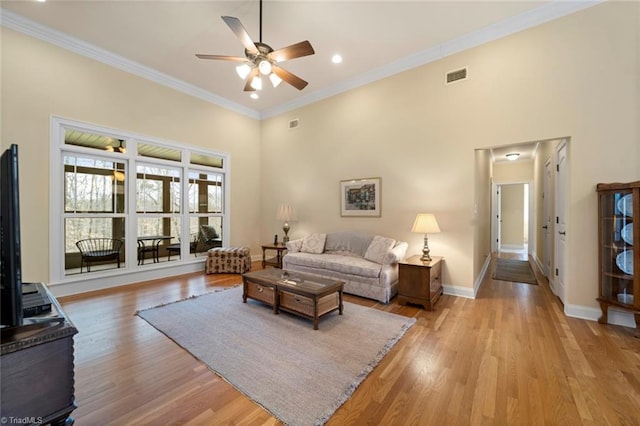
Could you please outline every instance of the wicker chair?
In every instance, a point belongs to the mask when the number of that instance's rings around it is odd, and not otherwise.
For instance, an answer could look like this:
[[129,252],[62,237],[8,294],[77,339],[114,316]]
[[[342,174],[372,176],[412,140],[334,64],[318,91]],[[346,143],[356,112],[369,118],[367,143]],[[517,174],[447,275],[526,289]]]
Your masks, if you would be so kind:
[[84,263],[86,263],[87,267],[87,272],[90,272],[90,267],[91,263],[99,263],[107,261],[117,261],[117,267],[120,268],[120,252],[123,245],[123,241],[118,239],[100,238],[89,238],[75,242],[81,254],[81,274]]

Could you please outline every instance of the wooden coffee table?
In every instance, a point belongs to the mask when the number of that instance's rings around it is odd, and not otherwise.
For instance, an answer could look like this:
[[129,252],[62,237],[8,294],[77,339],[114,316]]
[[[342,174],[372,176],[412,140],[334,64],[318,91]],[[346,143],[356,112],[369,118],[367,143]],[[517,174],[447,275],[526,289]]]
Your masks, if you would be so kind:
[[274,314],[278,314],[280,310],[288,312],[313,320],[313,329],[317,331],[320,318],[336,310],[342,315],[343,311],[343,290],[344,282],[338,280],[326,279],[303,274],[284,271],[280,269],[268,268],[243,274],[243,300],[245,304],[248,298],[255,299],[273,307]]

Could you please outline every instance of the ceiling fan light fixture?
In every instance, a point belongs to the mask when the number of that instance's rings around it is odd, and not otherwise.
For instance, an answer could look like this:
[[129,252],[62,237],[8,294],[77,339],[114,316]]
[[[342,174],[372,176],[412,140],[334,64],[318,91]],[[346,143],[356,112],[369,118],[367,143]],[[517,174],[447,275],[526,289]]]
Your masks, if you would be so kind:
[[274,73],[269,74],[269,78],[271,82],[273,87],[276,88],[282,81],[283,80]]
[[264,75],[268,75],[271,73],[272,69],[271,63],[267,60],[264,60],[264,59],[259,62],[258,66],[260,73]]
[[252,88],[256,90],[261,90],[262,88],[262,80],[259,76],[255,76],[252,80],[250,85],[251,85]]
[[247,64],[246,63],[236,67],[236,71],[239,76],[244,81],[251,71],[251,67]]

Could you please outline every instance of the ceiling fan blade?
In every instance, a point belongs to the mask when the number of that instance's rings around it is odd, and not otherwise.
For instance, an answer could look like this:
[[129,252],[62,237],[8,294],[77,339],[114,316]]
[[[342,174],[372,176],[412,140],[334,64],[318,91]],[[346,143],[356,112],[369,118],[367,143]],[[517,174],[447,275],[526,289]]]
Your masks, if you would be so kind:
[[230,61],[237,61],[246,62],[248,58],[244,57],[230,56],[224,55],[220,55],[200,54],[196,54],[197,57],[201,59],[225,60]]
[[252,69],[250,73],[247,77],[246,82],[244,89],[244,91],[254,91],[257,89],[254,89],[251,85],[251,83],[254,77],[258,75],[259,71],[257,67]]
[[315,54],[315,52],[309,41],[305,41],[294,44],[287,47],[276,50],[270,53],[268,57],[276,62],[282,62],[288,60],[306,56]]
[[276,75],[282,79],[299,90],[303,89],[309,84],[306,81],[284,69],[280,67],[273,65],[272,70]]
[[224,21],[236,35],[240,40],[243,45],[248,51],[253,52],[257,52],[257,48],[246,30],[241,23],[239,19],[229,16],[221,16]]

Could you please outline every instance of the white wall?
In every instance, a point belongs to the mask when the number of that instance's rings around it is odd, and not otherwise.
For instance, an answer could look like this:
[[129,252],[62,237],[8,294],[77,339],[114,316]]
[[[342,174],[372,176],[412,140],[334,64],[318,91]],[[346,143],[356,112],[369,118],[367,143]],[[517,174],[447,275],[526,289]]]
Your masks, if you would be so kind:
[[175,91],[14,31],[2,28],[1,125],[2,148],[12,143],[19,144],[23,280],[49,282],[49,210],[50,118],[54,115],[211,149],[231,154],[231,244],[250,246],[255,254],[259,252],[260,208],[260,138],[258,121]]
[[[2,33],[2,146],[20,142],[22,159],[29,165],[21,169],[24,265],[28,280],[48,281],[48,217],[49,119],[52,114],[229,152],[232,156],[232,244],[249,245],[256,253],[260,242],[269,241],[282,229],[274,217],[278,203],[285,201],[295,205],[300,221],[292,226],[291,236],[298,237],[312,231],[361,229],[409,241],[409,254],[419,253],[423,237],[409,232],[416,212],[435,212],[443,232],[429,237],[432,254],[445,256],[444,284],[472,288],[485,247],[475,241],[479,234],[476,211],[476,150],[522,142],[570,137],[567,310],[576,305],[597,308],[597,223],[595,185],[599,182],[638,180],[640,171],[640,123],[640,3],[609,1],[566,17],[405,72],[267,120],[261,123],[3,28]],[[382,177],[382,216],[378,218],[342,218],[339,214],[339,180],[366,177]],[[469,80],[446,86],[443,82],[445,72],[469,65]],[[298,117],[301,127],[288,131],[288,120]]]
[[[597,308],[597,234],[595,185],[601,181],[629,181],[638,179],[640,159],[639,129],[640,103],[638,80],[640,73],[639,43],[640,4],[629,2],[607,2],[569,16],[371,84],[262,122],[263,240],[268,241],[280,228],[274,217],[277,204],[284,199],[296,205],[300,221],[291,231],[295,238],[312,231],[361,229],[409,241],[409,254],[419,253],[422,238],[409,232],[414,215],[419,211],[435,212],[443,232],[430,238],[431,253],[445,256],[444,284],[473,287],[477,248],[474,244],[474,149],[570,136],[569,199],[569,254],[567,303]],[[382,218],[342,219],[339,214],[338,184],[341,179],[380,176],[382,180]],[[469,65],[469,80],[447,86],[442,83],[445,72]],[[300,120],[300,128],[288,131],[287,122],[294,117]]]

